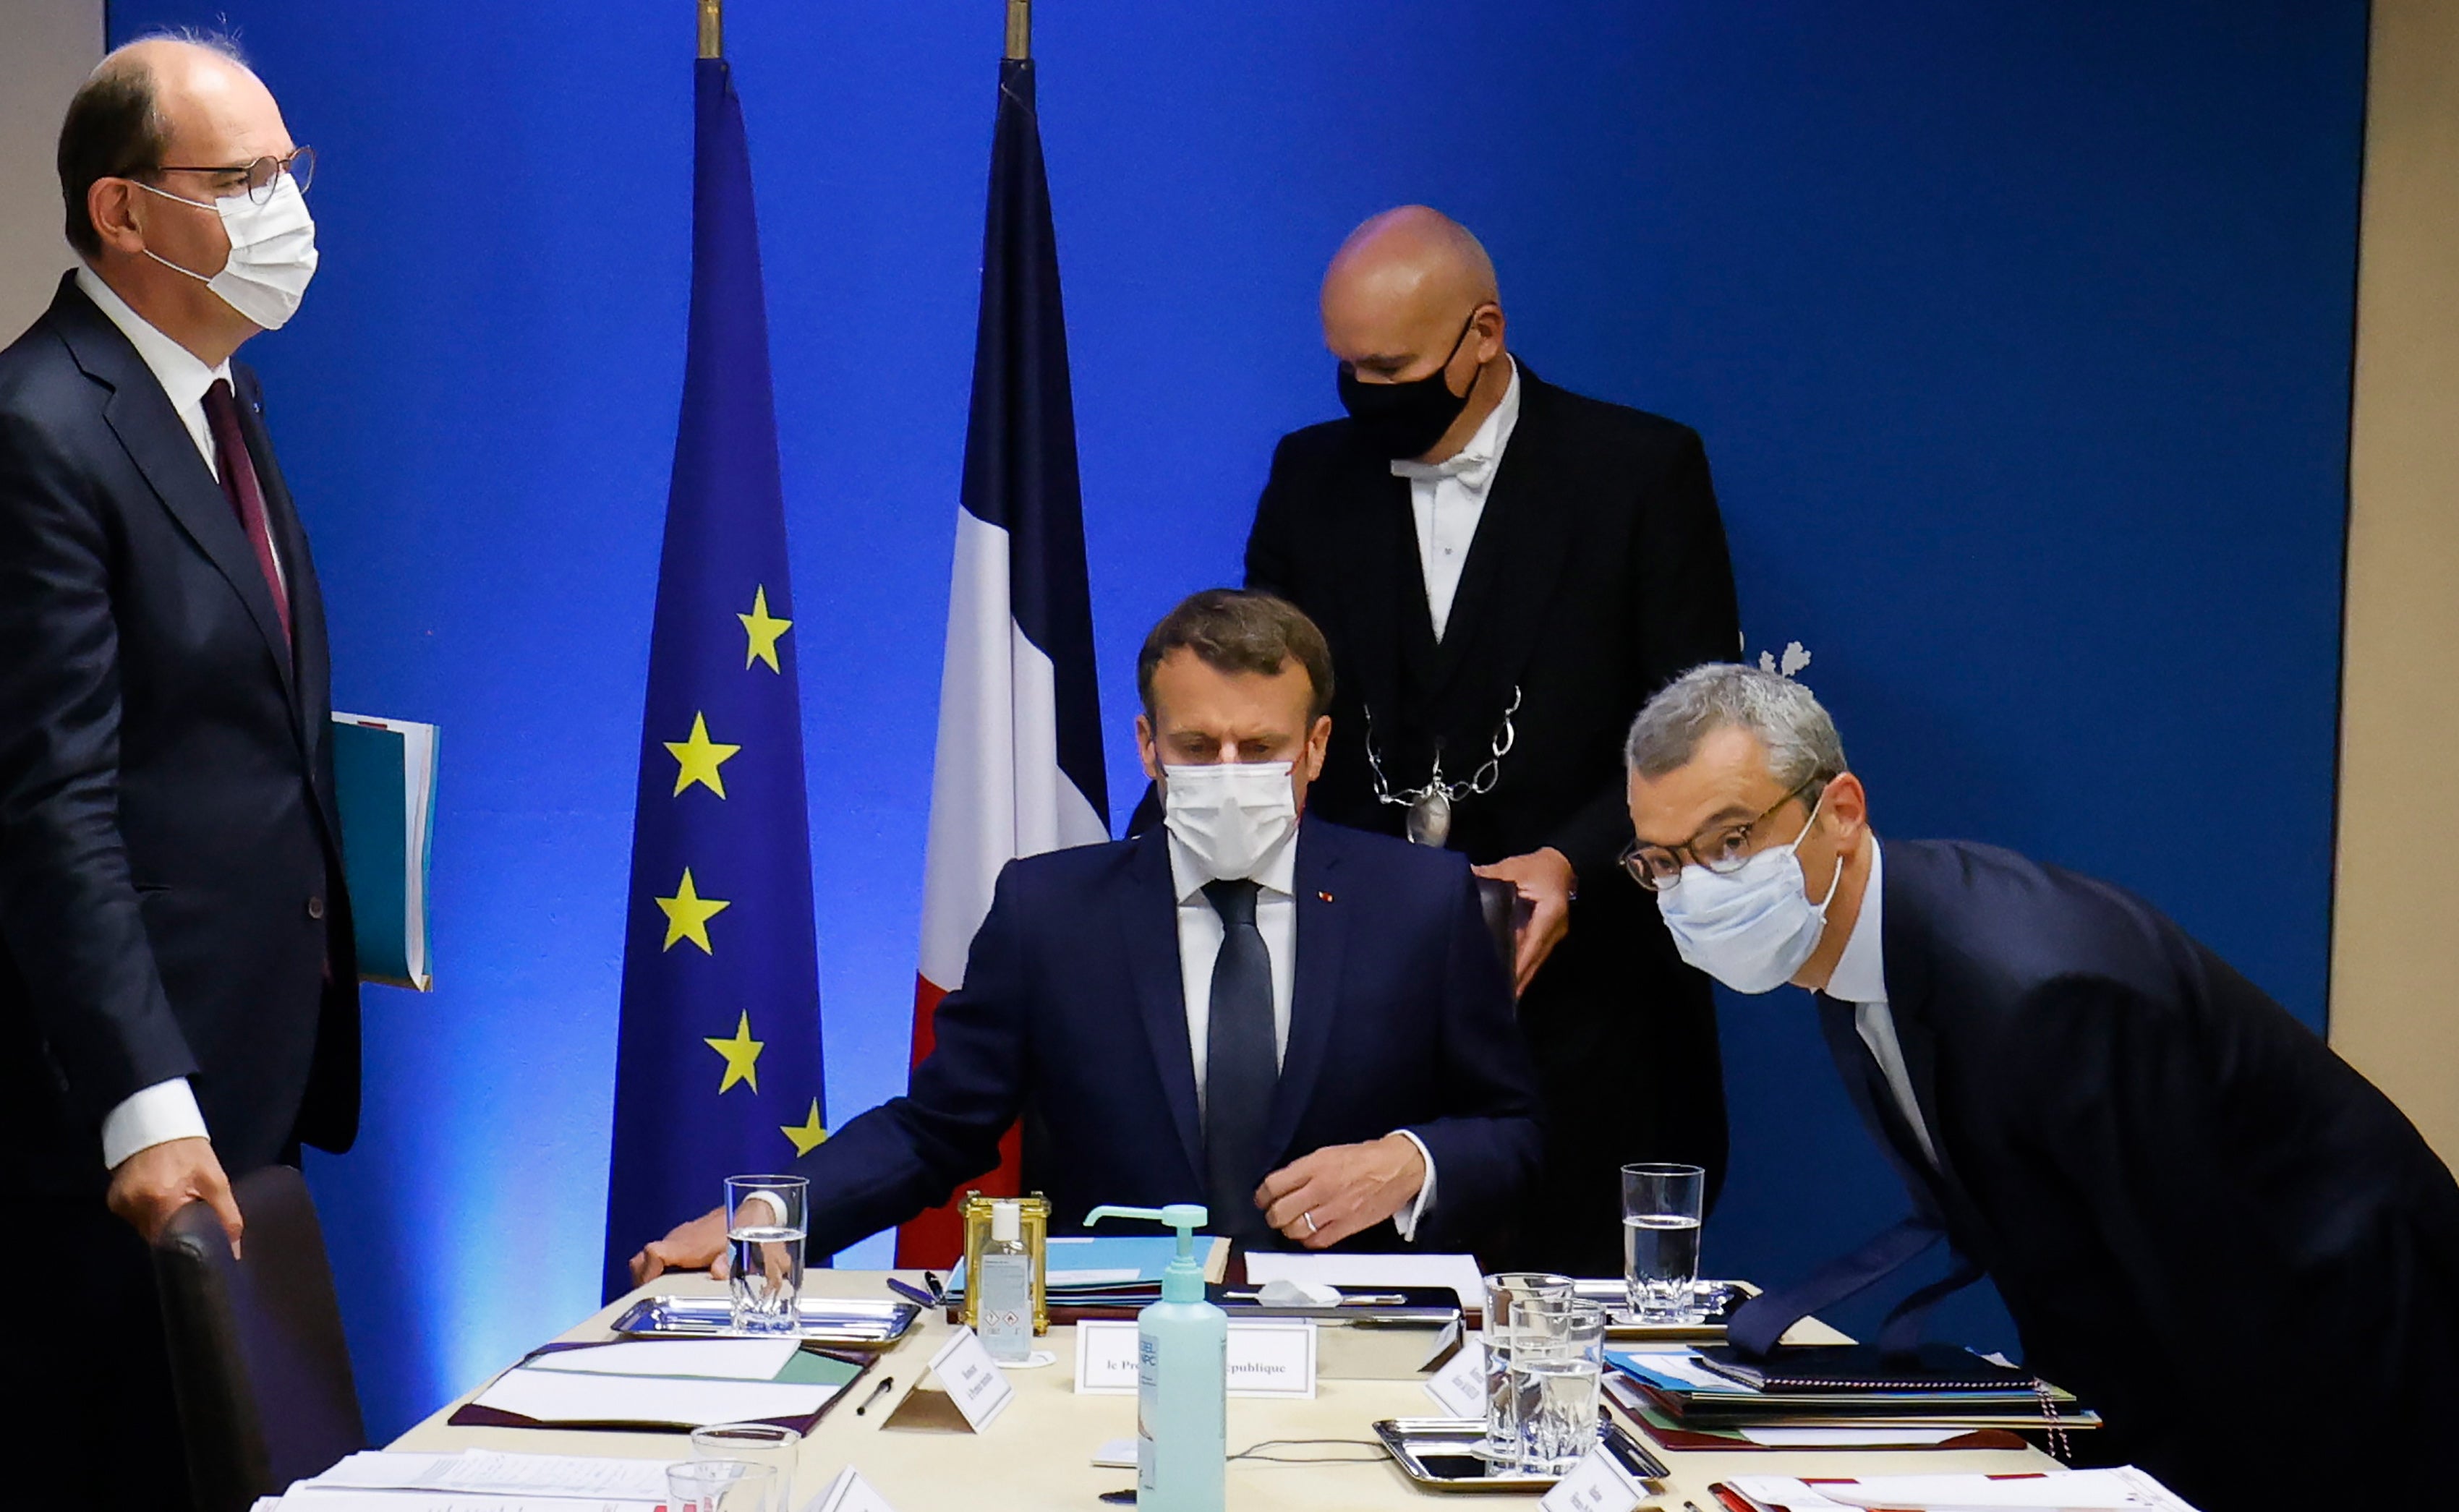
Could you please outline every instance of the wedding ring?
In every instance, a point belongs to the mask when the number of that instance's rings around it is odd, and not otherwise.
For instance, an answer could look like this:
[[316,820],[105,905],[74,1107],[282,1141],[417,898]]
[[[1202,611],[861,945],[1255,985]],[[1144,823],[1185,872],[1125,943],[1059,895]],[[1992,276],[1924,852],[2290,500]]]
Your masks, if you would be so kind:
[[1318,1228],[1312,1214],[1312,1210],[1307,1210],[1302,1215],[1311,1235],[1318,1231]]

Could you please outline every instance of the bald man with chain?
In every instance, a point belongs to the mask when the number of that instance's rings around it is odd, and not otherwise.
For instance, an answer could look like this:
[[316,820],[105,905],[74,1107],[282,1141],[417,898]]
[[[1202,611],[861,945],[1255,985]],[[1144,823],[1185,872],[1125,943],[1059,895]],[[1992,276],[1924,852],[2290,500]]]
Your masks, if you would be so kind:
[[1649,900],[1615,863],[1629,839],[1619,743],[1650,695],[1691,665],[1737,655],[1737,615],[1726,543],[1699,435],[1680,423],[1549,386],[1512,356],[1494,265],[1471,233],[1434,210],[1411,205],[1378,215],[1352,233],[1322,284],[1321,318],[1347,416],[1292,433],[1279,444],[1247,547],[1247,582],[1297,602],[1330,637],[1340,703],[1315,803],[1335,821],[1464,851],[1482,874],[1514,883],[1522,899],[1515,965],[1520,1018],[1539,1068],[1549,1125],[1547,1166],[1515,1236],[1498,1235],[1489,1256],[1594,1276],[1620,1273],[1619,1166],[1647,1159],[1695,1162],[1720,1180],[1728,1144],[1713,1005],[1707,979],[1681,964]]

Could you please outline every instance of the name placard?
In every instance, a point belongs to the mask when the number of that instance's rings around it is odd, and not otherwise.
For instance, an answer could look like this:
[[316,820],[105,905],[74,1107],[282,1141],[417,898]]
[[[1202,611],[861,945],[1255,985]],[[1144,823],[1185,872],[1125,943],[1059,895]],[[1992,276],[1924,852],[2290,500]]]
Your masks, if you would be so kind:
[[1634,1476],[1601,1443],[1591,1447],[1570,1473],[1545,1494],[1538,1504],[1542,1512],[1634,1512],[1650,1496],[1645,1483]]
[[[1228,1327],[1228,1394],[1234,1396],[1312,1398],[1316,1393],[1316,1334],[1313,1324],[1305,1320],[1233,1322]],[[1135,1395],[1139,1381],[1138,1328],[1133,1321],[1095,1320],[1078,1323],[1075,1390],[1083,1395]]]
[[887,1499],[851,1465],[847,1465],[823,1492],[809,1512],[895,1512]]
[[1487,1385],[1485,1376],[1485,1353],[1482,1340],[1474,1337],[1466,1338],[1442,1368],[1425,1381],[1424,1388],[1448,1416],[1457,1418],[1483,1418],[1487,1412]]

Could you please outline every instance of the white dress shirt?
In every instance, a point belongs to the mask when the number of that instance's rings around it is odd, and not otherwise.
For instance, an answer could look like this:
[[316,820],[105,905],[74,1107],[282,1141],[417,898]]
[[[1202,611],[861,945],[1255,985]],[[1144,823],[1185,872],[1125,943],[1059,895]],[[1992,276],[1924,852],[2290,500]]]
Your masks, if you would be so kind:
[[[1200,1118],[1205,1111],[1211,977],[1225,936],[1224,922],[1202,888],[1213,879],[1174,833],[1166,836],[1174,894],[1183,993]],[[1295,979],[1296,924],[1294,868],[1298,830],[1266,853],[1248,878],[1258,883],[1255,921],[1271,964],[1276,1067],[1286,1057]],[[1419,1192],[1393,1217],[1400,1238],[1409,1240],[1433,1201],[1437,1178],[1431,1153],[1416,1134],[1399,1130],[1419,1149],[1425,1170]]]
[[1853,932],[1824,991],[1828,997],[1854,1005],[1857,1033],[1875,1058],[1895,1102],[1932,1169],[1939,1169],[1938,1155],[1916,1099],[1886,997],[1882,951],[1882,858],[1879,842],[1873,833],[1871,868]]
[[1516,362],[1505,354],[1510,367],[1503,396],[1459,453],[1437,464],[1398,459],[1390,464],[1393,474],[1410,479],[1413,510],[1426,596],[1436,640],[1443,639],[1462,571],[1495,475],[1517,421],[1521,405]]
[[[216,452],[202,401],[214,381],[230,381],[229,363],[212,368],[138,315],[89,267],[80,266],[74,275],[78,286],[128,339],[158,382],[197,446],[210,475],[219,479]],[[107,1114],[101,1125],[102,1159],[106,1168],[113,1168],[142,1149],[176,1139],[210,1136],[186,1078],[175,1078],[145,1087],[121,1102]]]

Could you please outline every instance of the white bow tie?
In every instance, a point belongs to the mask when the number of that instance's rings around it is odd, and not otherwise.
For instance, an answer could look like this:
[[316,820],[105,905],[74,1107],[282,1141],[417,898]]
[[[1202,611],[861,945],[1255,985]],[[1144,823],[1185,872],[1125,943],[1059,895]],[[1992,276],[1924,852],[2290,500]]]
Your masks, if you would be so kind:
[[1472,493],[1482,493],[1489,486],[1500,459],[1496,454],[1465,452],[1440,462],[1425,463],[1406,459],[1391,461],[1390,469],[1394,475],[1414,480],[1434,481],[1448,477],[1457,479]]

